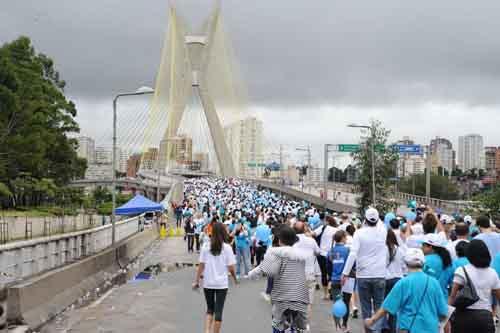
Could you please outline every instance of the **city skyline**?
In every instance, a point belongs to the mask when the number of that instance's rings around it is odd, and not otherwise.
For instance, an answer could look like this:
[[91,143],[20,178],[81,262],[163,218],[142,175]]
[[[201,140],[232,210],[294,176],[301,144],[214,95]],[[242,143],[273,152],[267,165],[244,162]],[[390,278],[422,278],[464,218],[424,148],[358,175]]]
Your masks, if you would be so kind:
[[[458,146],[457,138],[465,133],[482,133],[485,146],[499,145],[500,135],[494,125],[500,122],[500,101],[497,92],[500,87],[498,44],[492,33],[499,24],[500,3],[492,0],[476,4],[467,4],[468,12],[461,11],[456,1],[447,0],[438,7],[431,0],[399,6],[393,1],[382,1],[375,4],[341,3],[324,3],[313,6],[299,0],[266,2],[261,0],[243,4],[234,0],[222,2],[222,13],[227,23],[248,89],[250,112],[258,114],[268,127],[266,140],[274,143],[309,144],[352,142],[358,135],[344,126],[350,122],[366,123],[371,119],[378,119],[391,129],[395,140],[410,133],[421,143],[437,136],[450,137],[454,146]],[[67,83],[66,92],[76,103],[83,134],[94,136],[108,131],[111,123],[111,100],[114,93],[133,90],[142,85],[153,86],[158,67],[161,42],[167,20],[168,1],[154,0],[147,6],[137,3],[103,6],[93,5],[92,1],[65,6],[61,0],[56,0],[46,4],[30,1],[6,3],[0,16],[1,42],[6,42],[23,34],[31,37],[36,48],[53,57],[57,68]],[[211,11],[212,1],[172,1],[191,22],[197,22]],[[123,24],[130,21],[141,20],[141,26]],[[133,101],[123,101],[119,108],[125,108]],[[79,36],[79,43],[73,43],[74,36]],[[469,26],[475,26],[473,34]]]

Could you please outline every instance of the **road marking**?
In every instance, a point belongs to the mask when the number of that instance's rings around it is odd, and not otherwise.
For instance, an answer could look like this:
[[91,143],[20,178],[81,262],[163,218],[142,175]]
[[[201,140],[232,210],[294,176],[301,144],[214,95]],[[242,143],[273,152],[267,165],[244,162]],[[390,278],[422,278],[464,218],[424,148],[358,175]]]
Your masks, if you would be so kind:
[[105,293],[98,299],[90,305],[89,304],[88,308],[94,308],[101,304],[101,303],[117,288],[113,287]]

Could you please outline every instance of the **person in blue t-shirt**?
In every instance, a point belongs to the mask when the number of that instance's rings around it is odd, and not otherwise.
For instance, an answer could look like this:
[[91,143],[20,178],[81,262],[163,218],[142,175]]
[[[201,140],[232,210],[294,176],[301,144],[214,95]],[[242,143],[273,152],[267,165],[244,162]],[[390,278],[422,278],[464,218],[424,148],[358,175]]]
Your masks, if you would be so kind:
[[271,234],[270,221],[267,221],[270,223],[262,223],[258,225],[254,233],[255,241],[256,262],[257,266],[261,263],[268,248],[271,246],[272,242]]
[[422,250],[425,255],[425,263],[423,270],[425,273],[435,278],[440,284],[443,291],[443,296],[447,301],[449,282],[454,271],[452,265],[451,255],[442,243],[440,237],[436,234],[426,234],[422,246]]
[[[344,331],[348,331],[349,307],[352,294],[352,290],[350,294],[346,288],[343,289],[341,283],[343,270],[349,254],[349,248],[346,246],[347,234],[344,230],[338,230],[334,236],[334,245],[328,253],[328,258],[331,264],[332,269],[331,274],[331,288],[332,298],[334,302],[341,293],[343,301],[347,307],[347,312],[343,318],[342,327]],[[349,279],[354,279],[354,277],[349,277]]]
[[250,241],[249,232],[246,226],[242,223],[238,223],[233,231],[232,235],[235,239],[236,257],[236,274],[239,278],[243,265],[244,276],[247,276],[250,269]]
[[481,216],[477,218],[476,223],[479,228],[480,232],[474,239],[478,239],[483,241],[486,245],[490,254],[491,258],[495,258],[500,252],[500,234],[493,231],[491,227],[491,223],[489,218],[485,216]]
[[448,306],[439,283],[436,279],[430,276],[422,271],[426,258],[421,249],[409,248],[404,256],[404,260],[408,268],[408,275],[399,281],[395,285],[384,301],[380,309],[370,318],[366,319],[365,325],[368,330],[377,322],[389,313],[398,317],[398,321],[399,329],[411,332],[439,333],[439,320],[446,317],[448,312]]

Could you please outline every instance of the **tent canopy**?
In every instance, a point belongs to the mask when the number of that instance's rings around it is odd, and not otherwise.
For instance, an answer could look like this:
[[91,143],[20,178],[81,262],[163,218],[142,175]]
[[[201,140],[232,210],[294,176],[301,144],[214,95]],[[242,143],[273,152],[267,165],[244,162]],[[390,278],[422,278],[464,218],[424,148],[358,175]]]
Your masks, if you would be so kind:
[[150,200],[141,195],[137,195],[122,206],[114,210],[117,215],[130,215],[141,214],[147,212],[159,212],[164,210],[163,205]]

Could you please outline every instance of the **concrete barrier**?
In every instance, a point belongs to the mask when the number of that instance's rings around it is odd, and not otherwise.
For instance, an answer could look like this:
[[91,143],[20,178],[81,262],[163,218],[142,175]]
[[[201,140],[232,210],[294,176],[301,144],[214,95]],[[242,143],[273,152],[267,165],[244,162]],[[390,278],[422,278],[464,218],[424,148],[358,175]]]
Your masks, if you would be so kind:
[[273,191],[282,193],[292,198],[297,199],[308,201],[316,206],[321,207],[325,207],[332,210],[339,211],[354,211],[358,209],[352,206],[339,203],[329,200],[325,200],[315,195],[310,194],[284,186],[280,186],[279,184],[263,181],[258,181],[254,180],[253,182],[256,184]]
[[104,284],[111,279],[120,276],[116,273],[147,248],[158,236],[156,227],[133,235],[117,244],[115,248],[108,248],[97,254],[68,265],[29,279],[8,289],[7,316],[8,323],[24,323],[35,329],[54,317],[90,291]]

